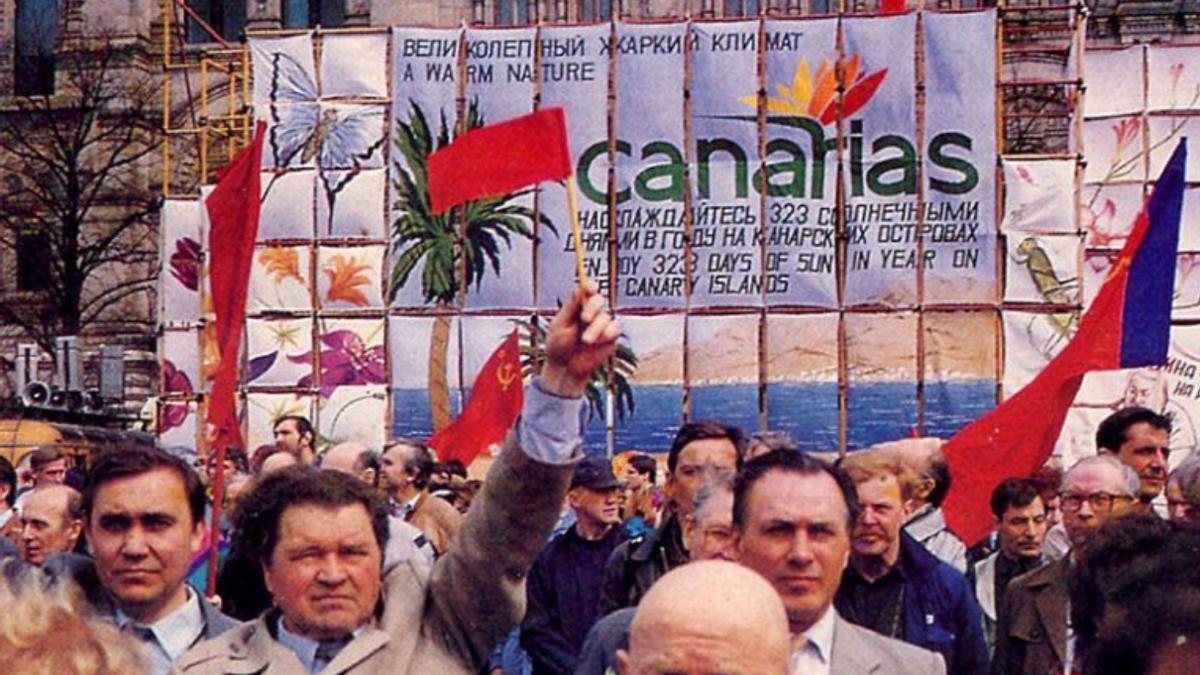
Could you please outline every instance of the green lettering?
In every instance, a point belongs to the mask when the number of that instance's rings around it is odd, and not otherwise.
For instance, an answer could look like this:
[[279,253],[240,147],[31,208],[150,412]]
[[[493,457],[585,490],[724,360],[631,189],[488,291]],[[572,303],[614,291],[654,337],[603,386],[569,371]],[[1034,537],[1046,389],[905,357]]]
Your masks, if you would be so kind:
[[[657,141],[648,144],[643,148],[642,159],[646,160],[657,155],[666,157],[666,163],[648,167],[639,173],[635,180],[635,189],[638,195],[648,201],[684,201],[684,162],[680,150],[667,142]],[[652,182],[666,180],[666,186],[655,187]]]
[[947,146],[957,146],[969,151],[972,149],[972,140],[964,134],[956,132],[945,132],[934,137],[929,147],[929,155],[931,163],[937,167],[958,173],[961,177],[961,181],[953,182],[937,178],[931,172],[930,179],[930,189],[949,194],[958,195],[968,193],[978,185],[979,177],[977,170],[973,165],[964,159],[945,154],[943,149]]
[[[906,139],[898,135],[888,134],[875,139],[872,145],[872,151],[876,155],[889,149],[899,150],[899,155],[884,159],[874,159],[866,174],[867,185],[872,193],[882,196],[889,196],[901,194],[917,194],[916,151],[912,144]],[[900,172],[899,179],[892,182],[885,181],[885,177],[891,172]]]

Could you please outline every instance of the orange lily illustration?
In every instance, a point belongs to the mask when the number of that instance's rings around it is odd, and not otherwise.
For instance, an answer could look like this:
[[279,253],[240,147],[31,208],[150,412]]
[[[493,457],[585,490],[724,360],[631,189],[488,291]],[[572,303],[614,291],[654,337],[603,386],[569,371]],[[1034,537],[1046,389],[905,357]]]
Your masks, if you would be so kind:
[[369,300],[359,287],[370,285],[371,280],[364,272],[370,269],[370,264],[359,262],[357,257],[339,255],[333,255],[329,262],[322,270],[329,280],[329,287],[326,293],[326,301],[342,300],[357,306],[364,306],[368,304]]
[[273,247],[262,250],[258,256],[259,264],[264,265],[269,276],[278,284],[289,278],[293,278],[297,281],[303,283],[299,268],[299,254],[296,248]]

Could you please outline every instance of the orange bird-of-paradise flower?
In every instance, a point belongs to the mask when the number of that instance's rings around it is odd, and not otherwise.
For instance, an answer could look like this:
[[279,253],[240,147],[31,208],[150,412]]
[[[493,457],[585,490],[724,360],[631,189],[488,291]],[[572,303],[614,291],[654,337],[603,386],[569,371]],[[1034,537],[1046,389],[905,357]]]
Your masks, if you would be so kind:
[[342,300],[357,306],[364,306],[368,304],[368,299],[358,287],[370,285],[371,280],[364,272],[370,269],[370,264],[359,262],[358,258],[339,255],[334,255],[322,270],[329,280],[329,287],[326,293],[327,301]]
[[266,267],[267,273],[277,284],[289,278],[293,278],[297,281],[303,283],[299,268],[299,254],[296,248],[273,247],[262,250],[258,257],[260,264]]
[[[825,125],[844,119],[861,109],[874,95],[888,73],[886,68],[867,74],[862,70],[861,56],[855,55],[847,59],[842,59],[835,65],[828,60],[822,60],[814,74],[808,60],[803,58],[797,66],[791,85],[775,83],[776,96],[768,96],[766,102],[767,113],[771,114],[810,117]],[[745,96],[740,99],[743,104],[753,107],[757,105],[757,97]],[[837,94],[839,82],[844,92],[839,105]]]

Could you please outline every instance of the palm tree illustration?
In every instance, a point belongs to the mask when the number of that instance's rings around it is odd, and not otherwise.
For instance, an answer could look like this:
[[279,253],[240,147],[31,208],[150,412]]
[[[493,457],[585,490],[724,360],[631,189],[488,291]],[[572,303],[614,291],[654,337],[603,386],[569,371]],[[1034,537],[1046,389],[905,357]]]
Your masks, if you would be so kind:
[[[460,283],[479,290],[489,267],[500,277],[502,248],[511,249],[513,236],[533,240],[535,221],[558,235],[552,222],[532,209],[512,202],[533,191],[528,189],[496,197],[472,201],[441,214],[432,213],[428,189],[427,158],[431,152],[448,144],[453,138],[443,110],[435,139],[425,113],[412,101],[408,121],[398,118],[394,144],[398,154],[392,174],[392,182],[396,197],[392,207],[395,217],[391,225],[391,251],[394,261],[388,284],[388,302],[392,302],[400,290],[414,280],[414,274],[419,268],[423,301],[438,308],[430,341],[428,365],[428,389],[434,430],[440,430],[452,420],[447,372],[447,361],[452,311],[459,298]],[[485,124],[476,100],[467,105],[465,129],[471,129]],[[465,268],[465,280],[460,280],[459,268]],[[466,224],[460,237],[459,224]]]

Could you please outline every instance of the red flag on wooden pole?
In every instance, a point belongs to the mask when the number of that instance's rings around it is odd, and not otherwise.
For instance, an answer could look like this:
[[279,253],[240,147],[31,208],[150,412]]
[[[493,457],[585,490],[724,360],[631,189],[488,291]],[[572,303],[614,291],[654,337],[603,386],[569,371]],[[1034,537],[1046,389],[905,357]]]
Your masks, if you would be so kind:
[[523,390],[518,333],[515,329],[492,354],[477,375],[468,402],[459,418],[430,438],[429,445],[438,451],[439,458],[443,461],[458,459],[466,466],[491,445],[502,442],[520,413],[523,402]]
[[220,361],[207,407],[206,422],[209,427],[209,448],[223,449],[229,445],[243,446],[242,436],[236,412],[234,396],[237,382],[240,343],[245,316],[249,277],[260,214],[260,168],[265,124],[259,122],[253,141],[234,157],[205,203],[210,222],[209,241],[209,273],[216,332]]
[[525,116],[467,131],[448,145],[429,155],[427,162],[429,190],[432,210],[438,214],[451,207],[474,199],[502,195],[546,180],[565,180],[572,174],[564,111],[560,108],[547,108]]
[[209,273],[220,361],[206,409],[206,432],[210,432],[208,446],[210,452],[215,451],[217,464],[213,487],[213,510],[210,528],[210,553],[207,578],[207,595],[215,594],[220,535],[219,527],[224,491],[224,460],[226,448],[232,445],[244,447],[235,401],[242,329],[244,323],[250,271],[260,215],[261,160],[265,123],[258,122],[252,143],[236,155],[220,176],[218,184],[205,202],[210,221],[209,242]]

